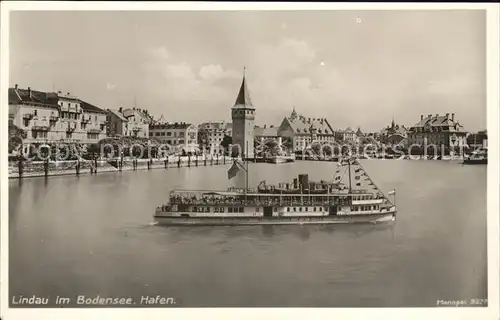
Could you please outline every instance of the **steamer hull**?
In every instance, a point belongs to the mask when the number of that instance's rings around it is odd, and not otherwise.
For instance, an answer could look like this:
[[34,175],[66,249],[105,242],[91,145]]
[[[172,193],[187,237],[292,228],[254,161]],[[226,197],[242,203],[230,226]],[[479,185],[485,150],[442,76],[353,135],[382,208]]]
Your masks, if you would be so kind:
[[396,218],[395,213],[389,213],[373,215],[353,216],[336,216],[314,217],[289,217],[269,218],[247,217],[229,217],[219,218],[221,217],[209,218],[195,217],[193,218],[165,216],[155,216],[155,221],[158,225],[171,226],[227,226],[250,225],[315,225],[338,224],[364,224],[387,223],[394,222]]

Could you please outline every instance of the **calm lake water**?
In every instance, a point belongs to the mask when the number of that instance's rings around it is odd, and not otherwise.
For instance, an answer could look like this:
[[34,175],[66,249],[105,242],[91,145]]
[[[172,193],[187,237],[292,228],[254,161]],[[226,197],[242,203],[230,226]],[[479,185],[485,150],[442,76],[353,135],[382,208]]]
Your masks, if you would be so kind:
[[[348,225],[330,226],[182,227],[152,226],[154,208],[163,202],[172,188],[227,188],[228,184],[241,183],[241,176],[228,182],[226,172],[230,165],[102,174],[96,176],[36,178],[9,182],[10,266],[10,295],[49,297],[53,307],[56,295],[72,298],[70,306],[74,305],[77,295],[109,297],[132,297],[136,302],[145,295],[174,297],[176,307],[229,306],[396,307],[433,307],[437,300],[455,300],[487,297],[486,208],[486,166],[462,166],[454,161],[366,160],[362,164],[375,182],[384,192],[395,188],[397,192],[398,218],[395,226]],[[323,162],[300,162],[279,165],[250,164],[250,186],[255,186],[262,180],[272,183],[290,180],[299,173],[309,173],[310,179],[332,180],[336,164]]]

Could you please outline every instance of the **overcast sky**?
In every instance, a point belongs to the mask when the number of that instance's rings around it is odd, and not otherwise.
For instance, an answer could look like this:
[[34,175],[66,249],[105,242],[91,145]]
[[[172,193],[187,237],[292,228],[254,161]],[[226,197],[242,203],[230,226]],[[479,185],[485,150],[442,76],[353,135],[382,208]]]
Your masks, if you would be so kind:
[[10,84],[44,91],[59,90],[71,93],[102,108],[132,107],[135,99],[137,107],[148,109],[155,117],[163,114],[166,120],[198,123],[206,121],[230,120],[230,110],[236,98],[245,64],[248,84],[257,113],[256,124],[279,124],[295,105],[297,111],[309,117],[326,117],[334,128],[360,127],[365,131],[377,131],[389,124],[394,116],[397,123],[411,125],[420,120],[420,114],[453,113],[468,131],[486,128],[485,12],[479,11],[318,11],[162,12],[15,12],[11,14],[10,49]]

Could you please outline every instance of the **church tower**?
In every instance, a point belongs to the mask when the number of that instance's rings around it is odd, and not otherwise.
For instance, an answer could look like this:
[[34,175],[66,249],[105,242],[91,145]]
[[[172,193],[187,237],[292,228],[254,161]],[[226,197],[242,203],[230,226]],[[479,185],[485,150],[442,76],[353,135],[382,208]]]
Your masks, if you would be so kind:
[[240,146],[232,150],[240,150],[243,154],[238,154],[238,156],[243,156],[246,158],[252,158],[254,155],[254,131],[255,109],[251,100],[249,91],[246,84],[245,72],[244,70],[243,78],[239,92],[234,105],[232,108],[232,146]]

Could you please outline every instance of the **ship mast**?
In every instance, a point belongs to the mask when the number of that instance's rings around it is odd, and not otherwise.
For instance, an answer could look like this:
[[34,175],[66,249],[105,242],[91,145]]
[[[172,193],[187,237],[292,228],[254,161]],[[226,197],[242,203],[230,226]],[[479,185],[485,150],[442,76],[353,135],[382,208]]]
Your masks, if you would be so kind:
[[246,159],[245,160],[246,167],[245,174],[245,204],[247,204],[247,200],[248,182],[248,167],[249,169],[248,162],[248,141],[246,141],[246,150],[245,155]]
[[351,166],[350,159],[348,159],[348,166],[349,182],[349,193],[352,193],[351,180]]

